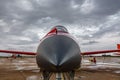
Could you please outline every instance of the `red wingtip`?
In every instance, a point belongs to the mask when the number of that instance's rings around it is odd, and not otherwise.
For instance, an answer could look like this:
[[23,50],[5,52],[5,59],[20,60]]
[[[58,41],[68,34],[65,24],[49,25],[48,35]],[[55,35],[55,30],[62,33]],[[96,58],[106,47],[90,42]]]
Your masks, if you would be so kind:
[[[117,49],[120,49],[120,44],[117,44]],[[119,52],[115,55],[120,55],[120,52]]]
[[120,44],[117,44],[117,49],[120,49]]

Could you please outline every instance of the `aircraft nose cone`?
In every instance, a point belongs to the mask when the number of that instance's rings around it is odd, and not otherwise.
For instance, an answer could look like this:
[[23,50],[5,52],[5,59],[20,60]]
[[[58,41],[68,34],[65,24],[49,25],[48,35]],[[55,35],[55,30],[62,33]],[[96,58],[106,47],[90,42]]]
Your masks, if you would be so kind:
[[56,35],[54,36],[46,38],[44,41],[42,41],[38,48],[37,53],[38,53],[37,55],[37,59],[36,57],[38,65],[38,66],[49,70],[55,70],[53,71],[62,70],[66,70],[70,68],[77,67],[75,66],[80,65],[80,49],[78,45],[72,38],[62,35]]

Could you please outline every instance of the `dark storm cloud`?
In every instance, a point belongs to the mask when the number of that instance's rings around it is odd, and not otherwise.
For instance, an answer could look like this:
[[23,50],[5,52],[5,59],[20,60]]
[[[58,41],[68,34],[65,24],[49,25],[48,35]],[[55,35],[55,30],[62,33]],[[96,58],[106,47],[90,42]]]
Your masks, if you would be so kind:
[[112,15],[116,13],[120,10],[120,7],[119,3],[120,5],[120,0],[95,0],[96,8],[96,14],[103,16],[110,15]]
[[33,23],[33,24],[39,20],[40,19],[46,17],[50,17],[60,20],[60,22],[64,23],[62,22],[67,22],[69,23],[74,22],[75,18],[76,20],[76,14],[78,11],[76,13],[76,10],[72,9],[71,4],[72,1],[77,4],[81,5],[83,2],[84,1],[80,0],[82,1],[78,0],[73,1],[75,0],[50,0],[50,2],[48,5],[47,3],[45,7],[43,4],[43,6],[37,2],[35,1],[31,1],[33,5],[34,10],[23,13],[25,16],[25,21],[24,19],[25,23],[29,24]]
[[[75,22],[76,20],[80,20],[80,21],[84,20],[88,20],[88,21],[85,22],[88,23],[89,19],[90,20],[99,19],[97,18],[101,19],[101,16],[105,17],[109,15],[111,15],[119,11],[120,7],[119,5],[120,1],[118,0],[93,0],[94,4],[93,4],[95,8],[94,7],[93,11],[88,14],[82,14],[80,11],[80,9],[81,5],[86,1],[84,0],[51,0],[48,2],[50,3],[45,5],[47,6],[43,6],[41,5],[42,3],[40,4],[36,0],[32,1],[33,0],[28,0],[31,4],[33,9],[31,10],[27,10],[29,11],[19,8],[15,3],[18,1],[13,0],[11,1],[7,0],[7,1],[2,0],[0,3],[2,4],[1,7],[2,7],[1,11],[3,14],[3,16],[9,16],[10,19],[10,15],[14,14],[13,15],[12,17],[11,15],[11,18],[15,18],[13,17],[16,13],[16,15],[19,15],[24,22],[25,23],[28,25],[29,24],[33,24],[39,20],[40,19],[45,17],[49,17],[47,16],[60,20],[62,22]],[[78,8],[74,9],[71,4],[72,4],[73,1],[75,7],[75,5],[76,5],[80,6]],[[19,3],[19,1],[17,2]],[[45,2],[47,3],[47,1]]]

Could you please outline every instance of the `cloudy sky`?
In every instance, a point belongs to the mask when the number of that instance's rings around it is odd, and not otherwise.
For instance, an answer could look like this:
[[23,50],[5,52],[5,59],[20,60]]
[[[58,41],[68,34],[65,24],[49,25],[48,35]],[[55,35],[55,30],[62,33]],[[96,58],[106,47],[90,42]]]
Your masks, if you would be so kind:
[[33,51],[35,52],[39,43],[40,43],[40,39],[54,26],[58,25],[62,25],[66,27],[71,34],[77,39],[81,48],[81,51],[89,51],[111,49],[116,49],[116,44],[120,42],[120,0],[0,0],[0,49],[16,50]]

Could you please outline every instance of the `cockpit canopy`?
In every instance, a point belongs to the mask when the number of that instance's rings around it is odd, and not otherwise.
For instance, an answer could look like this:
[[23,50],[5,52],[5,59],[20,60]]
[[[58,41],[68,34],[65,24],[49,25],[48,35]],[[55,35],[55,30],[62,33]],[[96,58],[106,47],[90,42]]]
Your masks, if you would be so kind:
[[60,25],[53,27],[57,29],[57,32],[63,32],[68,33],[68,30],[63,26]]
[[57,35],[58,32],[63,33],[68,33],[68,30],[63,26],[59,25],[54,27],[53,27],[49,33],[47,35],[56,33]]

